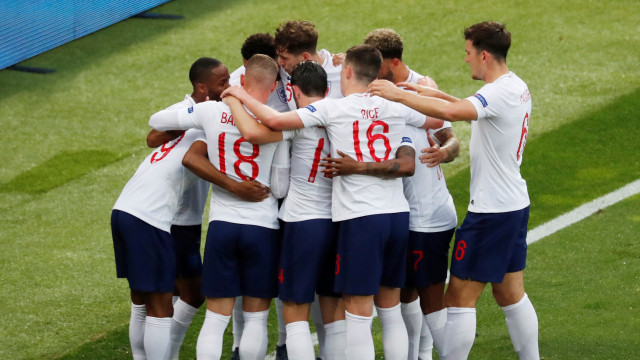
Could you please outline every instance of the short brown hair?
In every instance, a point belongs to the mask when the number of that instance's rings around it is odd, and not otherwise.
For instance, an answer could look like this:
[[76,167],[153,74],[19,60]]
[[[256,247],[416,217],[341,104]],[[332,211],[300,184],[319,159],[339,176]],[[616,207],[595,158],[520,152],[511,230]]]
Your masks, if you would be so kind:
[[506,61],[507,54],[511,43],[511,35],[506,29],[504,25],[493,21],[480,22],[469,27],[464,30],[464,36],[465,40],[470,40],[475,48],[479,51],[487,51],[495,58],[500,61]]
[[303,20],[297,21],[291,20],[282,24],[276,29],[275,36],[275,41],[278,52],[287,51],[294,55],[298,55],[304,52],[315,53],[316,51],[318,37],[318,33],[313,23],[309,21]]
[[368,84],[377,78],[382,62],[382,55],[378,49],[370,45],[364,44],[351,47],[346,53],[344,64],[353,68],[357,80],[363,83]]
[[381,28],[371,31],[365,38],[363,43],[376,47],[381,52],[383,59],[392,59],[396,58],[402,61],[403,45],[403,40],[393,29],[385,28]]
[[246,76],[256,82],[266,85],[271,86],[276,80],[278,72],[278,66],[275,60],[268,56],[263,54],[254,54],[248,61],[246,65]]

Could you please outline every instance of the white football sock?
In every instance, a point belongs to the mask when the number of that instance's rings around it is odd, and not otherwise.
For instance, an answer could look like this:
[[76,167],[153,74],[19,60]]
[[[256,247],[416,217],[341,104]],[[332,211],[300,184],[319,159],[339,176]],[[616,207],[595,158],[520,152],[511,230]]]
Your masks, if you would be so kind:
[[174,304],[174,313],[172,318],[171,333],[171,349],[170,360],[176,360],[179,358],[179,351],[187,331],[198,309],[191,306],[180,299]]
[[177,295],[173,295],[172,298],[172,305],[176,305],[174,304],[181,298]]
[[169,358],[171,346],[170,334],[172,319],[171,317],[161,318],[147,316],[146,318],[144,336],[144,347],[147,358],[151,360],[168,360]]
[[244,321],[242,305],[243,304],[242,300],[242,296],[236,297],[236,298],[233,310],[232,325],[233,340],[232,351],[239,347],[242,335],[244,328]]
[[144,347],[144,333],[146,318],[146,309],[145,305],[136,305],[132,303],[131,308],[131,314],[129,328],[129,337],[132,350],[133,360],[146,360],[146,355]]
[[268,342],[267,331],[267,325],[269,310],[259,312],[243,312],[244,318],[244,329],[239,348],[240,359],[244,360],[265,359]]
[[324,325],[325,333],[325,352],[326,360],[346,360],[346,320],[339,320],[334,322]]
[[419,353],[418,353],[420,342],[422,324],[423,320],[422,311],[421,311],[419,299],[417,299],[410,303],[401,303],[401,312],[408,336],[408,360],[417,360]]
[[376,307],[377,311],[382,327],[382,340],[384,352],[384,356],[386,360],[406,360],[408,355],[408,337],[407,330],[402,317],[400,304],[390,308],[384,308]]
[[422,325],[420,338],[419,351],[419,358],[422,360],[432,360],[433,352],[433,338],[428,326],[425,316],[422,316],[422,311],[421,313]]
[[443,350],[443,345],[445,341],[445,337],[444,333],[447,320],[447,309],[445,308],[438,311],[428,314],[424,316],[426,322],[433,339],[433,343],[438,352],[438,354],[442,354]]
[[521,360],[540,359],[538,344],[538,319],[534,308],[525,292],[525,294],[522,299],[515,304],[503,307],[502,309],[506,317],[506,322],[513,345]]
[[371,331],[373,316],[368,316],[370,317],[354,315],[345,310],[346,316],[346,358],[350,360],[372,360],[375,356],[375,351]]
[[298,321],[287,324],[286,327],[287,340],[286,340],[288,359],[293,360],[315,360],[315,350],[311,339],[311,335],[308,321]]
[[449,307],[447,310],[447,319],[444,334],[445,340],[442,353],[440,355],[441,360],[450,360],[467,359],[475,338],[476,324],[476,308],[467,308]]
[[230,317],[207,310],[206,311],[204,322],[198,337],[196,348],[197,359],[206,360],[217,360],[221,357],[224,333],[228,324]]
[[286,344],[286,340],[287,336],[286,331],[286,325],[283,318],[283,303],[279,298],[275,298],[275,303],[278,325],[278,333],[277,346],[281,346]]
[[317,357],[321,359],[325,359],[325,337],[326,337],[323,320],[318,298],[318,295],[316,295],[314,300],[311,305],[310,310],[310,314],[316,330],[318,342],[318,353]]

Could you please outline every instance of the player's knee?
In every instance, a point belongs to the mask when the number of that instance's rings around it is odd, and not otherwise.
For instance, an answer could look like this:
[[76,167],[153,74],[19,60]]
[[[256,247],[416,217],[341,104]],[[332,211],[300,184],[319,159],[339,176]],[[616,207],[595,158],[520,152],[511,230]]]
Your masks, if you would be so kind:
[[502,307],[514,304],[521,300],[524,295],[524,289],[518,288],[513,288],[497,287],[493,286],[492,289],[492,293],[497,304]]

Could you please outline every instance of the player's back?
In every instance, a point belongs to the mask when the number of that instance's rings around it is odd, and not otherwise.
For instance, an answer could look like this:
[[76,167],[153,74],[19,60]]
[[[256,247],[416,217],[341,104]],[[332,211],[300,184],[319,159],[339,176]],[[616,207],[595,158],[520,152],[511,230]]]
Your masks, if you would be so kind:
[[319,166],[321,159],[330,156],[330,143],[327,136],[326,131],[323,127],[310,127],[297,130],[291,142],[290,180],[288,193],[280,209],[279,217],[285,221],[298,221],[323,218],[331,218],[331,202],[332,180],[324,174]]
[[[254,145],[245,140],[235,125],[232,114],[228,106],[220,102],[210,102],[196,105],[195,112],[199,122],[204,130],[207,138],[209,159],[220,171],[236,181],[254,180],[270,187],[271,167],[277,143]],[[211,205],[209,221],[217,220],[235,223],[262,226],[272,228],[278,228],[277,215],[277,202],[271,193],[266,200],[259,202],[250,202],[242,200],[233,194],[214,184],[212,190]]]
[[187,131],[177,138],[164,144],[153,151],[141,164],[134,175],[125,186],[113,209],[126,212],[162,230],[169,231],[178,206],[178,201],[184,189],[195,185],[197,178],[187,169],[182,164],[182,159],[195,139],[204,139],[203,132],[195,129]]
[[[325,126],[332,146],[332,157],[339,157],[337,150],[342,151],[357,161],[370,162],[378,162],[395,158],[395,154],[401,142],[406,120],[417,126],[424,125],[424,116],[404,106],[367,93],[356,93],[341,99],[324,99],[297,111],[306,127],[316,125]],[[364,175],[349,175],[336,177],[333,184],[332,211],[334,222],[367,215],[408,211],[408,206],[403,194],[401,178],[387,179]]]
[[[429,232],[444,231],[456,226],[457,218],[452,198],[448,190],[441,166],[430,167],[422,163],[416,155],[414,176],[403,178],[404,193],[410,207],[410,230],[414,231]],[[404,134],[412,139],[416,151],[436,145],[433,134],[441,129],[431,130],[423,129],[411,126],[406,126]]]

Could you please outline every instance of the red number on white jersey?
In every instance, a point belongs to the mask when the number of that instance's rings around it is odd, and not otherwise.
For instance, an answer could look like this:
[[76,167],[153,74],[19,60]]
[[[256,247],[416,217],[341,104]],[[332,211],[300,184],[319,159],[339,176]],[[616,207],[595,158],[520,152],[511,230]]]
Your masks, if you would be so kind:
[[[318,142],[318,144],[315,150],[314,157],[310,173],[308,178],[308,182],[313,183],[314,183],[317,175],[319,163],[320,161],[322,151],[324,147],[324,138],[320,138]],[[327,177],[327,175],[325,172],[325,177]]]
[[[259,173],[259,165],[254,161],[259,155],[259,146],[254,144],[248,144],[252,145],[252,151],[251,155],[245,155],[240,152],[240,147],[243,142],[247,142],[242,136],[234,142],[234,154],[239,159],[234,162],[234,169],[237,175],[243,180],[255,180]],[[226,174],[225,144],[225,137],[226,133],[221,133],[219,136],[218,143],[220,171]],[[248,163],[251,167],[251,176],[249,177],[242,173],[240,166],[243,163]]]
[[[173,148],[184,138],[185,134],[184,131],[179,137],[175,139],[164,144],[152,154],[150,161],[151,165],[161,160],[166,157]],[[167,147],[168,144],[172,144],[168,146]]]
[[517,162],[521,159],[526,143],[528,137],[529,121],[529,115],[527,112],[526,114],[523,121],[522,126],[521,136],[516,156]]
[[[379,120],[374,120],[369,126],[366,133],[367,139],[368,140],[367,145],[370,151],[371,157],[377,162],[387,160],[391,151],[390,141],[384,134],[389,133],[389,126],[386,122]],[[361,151],[359,135],[359,121],[355,121],[353,124],[353,132],[354,148],[357,161],[363,161],[362,151]],[[385,152],[384,156],[381,158],[376,155],[374,143],[379,140],[383,141]],[[380,125],[382,128],[382,133],[373,134],[374,129]]]

